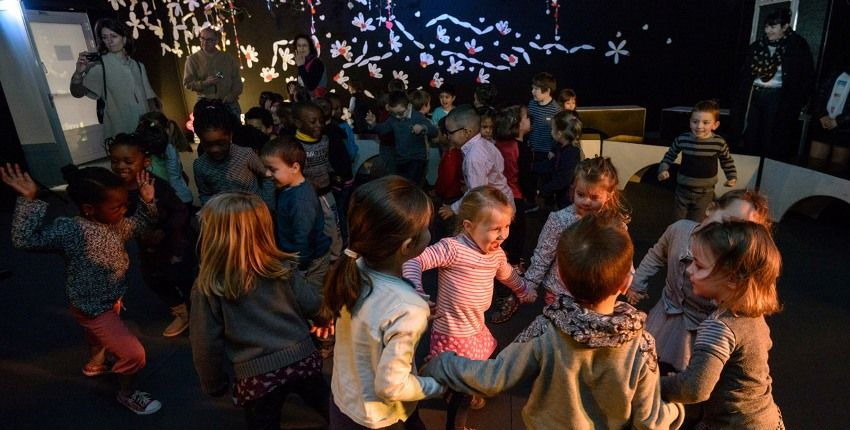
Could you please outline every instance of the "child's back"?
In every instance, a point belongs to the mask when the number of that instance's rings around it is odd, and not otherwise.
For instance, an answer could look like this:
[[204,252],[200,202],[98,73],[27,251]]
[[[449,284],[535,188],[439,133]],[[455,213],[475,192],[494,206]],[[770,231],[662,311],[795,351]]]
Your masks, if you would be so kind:
[[329,252],[331,240],[324,232],[324,215],[317,195],[308,181],[304,181],[300,184],[280,190],[276,197],[275,214],[275,234],[279,248],[286,252],[297,253],[299,258],[299,270],[307,270],[313,260],[320,258]]

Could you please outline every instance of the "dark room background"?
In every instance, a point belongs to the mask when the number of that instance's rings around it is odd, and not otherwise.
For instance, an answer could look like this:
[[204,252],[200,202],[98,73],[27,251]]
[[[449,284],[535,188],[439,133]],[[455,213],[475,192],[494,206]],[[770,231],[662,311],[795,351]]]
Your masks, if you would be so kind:
[[[626,0],[531,1],[485,0],[425,1],[385,0],[267,0],[196,0],[164,1],[160,0],[24,1],[28,9],[87,11],[92,21],[103,16],[117,17],[138,29],[137,57],[147,65],[153,87],[165,102],[165,113],[181,121],[195,100],[180,84],[184,60],[197,45],[197,33],[206,21],[223,28],[227,51],[241,60],[245,89],[240,101],[243,111],[255,104],[260,92],[268,90],[285,94],[284,83],[295,76],[293,37],[299,33],[312,33],[321,46],[321,57],[328,68],[331,89],[346,94],[347,81],[358,80],[373,94],[397,73],[403,73],[410,87],[430,89],[433,97],[439,80],[457,87],[461,103],[471,101],[471,91],[477,81],[495,84],[502,104],[527,103],[532,75],[545,70],[557,76],[558,87],[575,89],[580,106],[609,105],[638,105],[647,108],[647,132],[657,131],[661,108],[692,104],[701,99],[716,98],[727,108],[749,38],[755,2],[735,0],[664,0],[648,1]],[[798,30],[808,39],[816,60],[819,56],[829,9],[840,9],[842,16],[832,17],[833,23],[847,16],[845,0],[801,0]],[[846,33],[825,38],[836,45],[845,44]],[[833,48],[837,57],[847,49]]]

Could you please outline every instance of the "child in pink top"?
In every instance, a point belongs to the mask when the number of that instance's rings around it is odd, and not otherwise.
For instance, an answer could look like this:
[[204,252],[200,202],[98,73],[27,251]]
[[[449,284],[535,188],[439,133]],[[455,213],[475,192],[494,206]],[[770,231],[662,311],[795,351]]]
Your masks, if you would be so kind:
[[[417,257],[407,261],[404,265],[403,275],[423,294],[421,276],[423,271],[439,267],[437,303],[431,332],[430,357],[446,351],[454,351],[460,356],[478,360],[489,358],[495,349],[497,342],[485,325],[484,312],[491,306],[494,277],[511,289],[523,303],[532,303],[536,298],[536,291],[528,288],[525,282],[508,262],[501,245],[508,235],[513,212],[512,204],[505,195],[493,187],[483,186],[469,191],[461,203],[458,215],[460,222],[460,233],[453,237],[445,238],[427,248]],[[464,428],[471,396],[454,393],[449,403],[447,428]]]

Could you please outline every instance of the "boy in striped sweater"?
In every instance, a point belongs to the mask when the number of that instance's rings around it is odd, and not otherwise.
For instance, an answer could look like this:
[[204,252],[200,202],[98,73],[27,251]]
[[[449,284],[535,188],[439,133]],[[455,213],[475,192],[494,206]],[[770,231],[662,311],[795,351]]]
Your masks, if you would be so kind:
[[678,174],[673,216],[675,221],[686,218],[700,223],[705,218],[707,208],[714,199],[714,187],[717,181],[717,165],[719,160],[727,180],[723,186],[734,187],[737,181],[736,169],[725,140],[714,132],[719,126],[719,106],[715,101],[710,100],[697,103],[692,110],[690,118],[690,132],[682,134],[675,139],[659,165],[658,178],[661,182],[669,178],[669,168],[674,162],[681,151],[682,159]]

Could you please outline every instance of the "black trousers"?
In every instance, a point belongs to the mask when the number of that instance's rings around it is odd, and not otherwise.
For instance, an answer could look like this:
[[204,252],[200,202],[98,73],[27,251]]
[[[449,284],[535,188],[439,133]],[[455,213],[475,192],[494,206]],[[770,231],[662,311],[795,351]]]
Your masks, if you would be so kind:
[[279,387],[261,398],[246,402],[244,406],[244,411],[248,429],[255,430],[276,430],[280,429],[281,409],[288,394],[295,393],[302,397],[306,404],[312,407],[327,420],[329,419],[328,402],[330,395],[330,390],[322,375],[318,374],[315,376],[285,384]]

